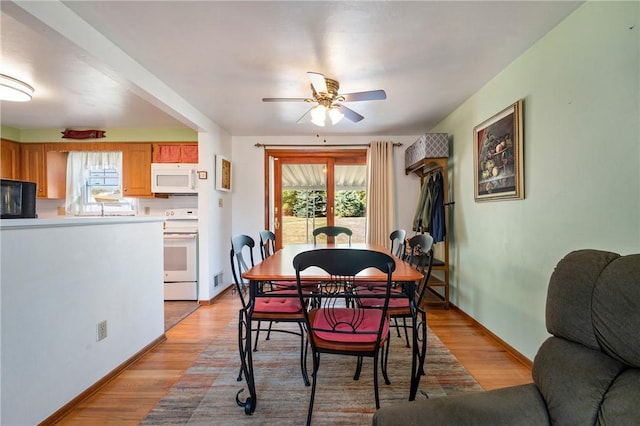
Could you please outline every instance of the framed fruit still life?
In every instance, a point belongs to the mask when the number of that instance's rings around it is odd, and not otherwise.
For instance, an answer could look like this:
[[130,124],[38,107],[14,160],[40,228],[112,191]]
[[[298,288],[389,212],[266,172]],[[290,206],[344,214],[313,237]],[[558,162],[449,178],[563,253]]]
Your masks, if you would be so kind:
[[474,197],[476,202],[507,199],[524,199],[523,162],[523,134],[522,99],[474,127]]
[[221,155],[216,155],[216,189],[221,191],[231,192],[231,163],[228,159]]

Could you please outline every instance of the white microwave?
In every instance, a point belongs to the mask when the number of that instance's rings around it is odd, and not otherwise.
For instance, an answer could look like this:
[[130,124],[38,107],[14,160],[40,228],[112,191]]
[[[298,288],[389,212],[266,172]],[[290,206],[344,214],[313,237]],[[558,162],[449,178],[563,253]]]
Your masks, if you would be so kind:
[[152,163],[151,167],[152,193],[169,193],[173,194],[188,193],[197,193],[197,164],[191,163]]

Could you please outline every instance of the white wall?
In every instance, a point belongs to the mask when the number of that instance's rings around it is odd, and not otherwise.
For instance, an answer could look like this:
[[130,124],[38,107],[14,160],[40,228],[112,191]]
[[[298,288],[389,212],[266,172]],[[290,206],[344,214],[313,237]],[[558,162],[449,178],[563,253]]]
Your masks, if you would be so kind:
[[[264,217],[264,148],[255,147],[255,143],[281,145],[304,144],[314,149],[325,144],[314,135],[302,136],[264,137],[233,137],[233,209],[232,234],[246,234],[252,236],[257,242],[259,231],[265,228]],[[366,144],[378,140],[392,141],[404,145],[394,149],[397,207],[397,228],[404,228],[411,236],[411,228],[420,189],[420,179],[414,175],[405,175],[404,168],[404,150],[419,137],[415,136],[367,136],[333,137],[327,138],[327,144]],[[230,247],[228,241],[225,247]],[[258,252],[253,254],[260,257]]]
[[[550,275],[559,259],[572,250],[584,248],[602,249],[625,254],[640,251],[640,29],[639,2],[587,2],[433,129],[453,135],[453,192],[455,196],[450,253],[454,303],[531,360],[547,335],[545,325],[546,292]],[[520,98],[524,98],[524,140],[525,200],[474,203],[472,128]]]
[[[228,254],[232,222],[232,193],[215,190],[215,155],[223,155],[229,159],[232,159],[231,144],[231,138],[228,133],[220,129],[213,129],[207,132],[200,132],[198,136],[199,150],[199,170],[207,171],[208,179],[199,181],[198,207],[199,219],[199,301],[207,301],[212,299],[232,283]],[[239,163],[232,166],[232,188],[235,192],[235,183],[234,179],[238,172],[234,169]],[[219,285],[214,288],[214,276],[223,273]]]
[[[0,379],[2,425],[29,425],[41,422],[141,350],[164,334],[162,275],[162,220],[148,218],[114,218],[85,218],[3,220],[1,224],[1,323],[2,359]],[[107,339],[96,342],[97,323],[107,320]],[[12,229],[22,223],[38,228]],[[59,222],[51,227],[50,222]]]

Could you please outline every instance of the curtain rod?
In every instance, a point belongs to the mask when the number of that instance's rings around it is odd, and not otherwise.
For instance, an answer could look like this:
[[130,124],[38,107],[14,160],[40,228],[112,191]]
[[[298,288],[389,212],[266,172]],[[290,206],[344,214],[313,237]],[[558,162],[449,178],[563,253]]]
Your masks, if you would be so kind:
[[[261,147],[267,148],[265,147],[309,147],[313,148],[320,147],[370,147],[370,144],[326,144],[320,145],[298,144],[267,144],[257,143],[253,146],[260,148]],[[393,147],[398,147],[404,145],[401,143],[393,143]]]

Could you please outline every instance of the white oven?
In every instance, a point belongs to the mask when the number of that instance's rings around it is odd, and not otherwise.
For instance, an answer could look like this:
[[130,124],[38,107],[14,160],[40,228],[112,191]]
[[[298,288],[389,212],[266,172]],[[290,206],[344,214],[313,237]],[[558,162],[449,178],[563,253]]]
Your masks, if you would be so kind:
[[164,233],[164,300],[198,300],[198,265],[197,261],[198,253],[197,210],[193,209],[174,209],[165,211],[166,219]]

